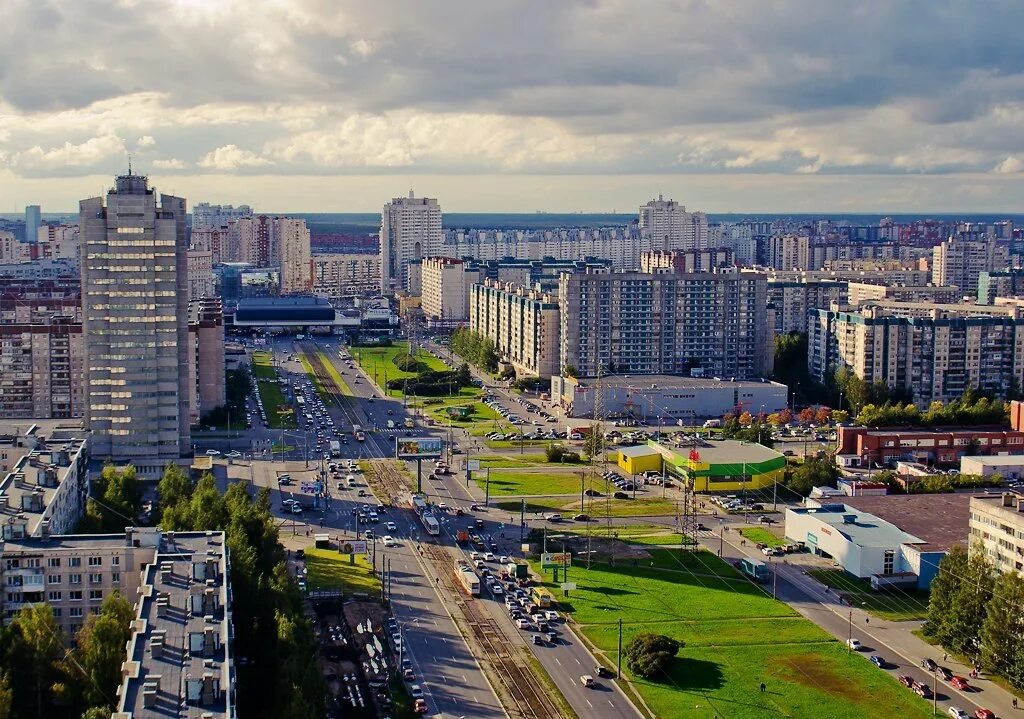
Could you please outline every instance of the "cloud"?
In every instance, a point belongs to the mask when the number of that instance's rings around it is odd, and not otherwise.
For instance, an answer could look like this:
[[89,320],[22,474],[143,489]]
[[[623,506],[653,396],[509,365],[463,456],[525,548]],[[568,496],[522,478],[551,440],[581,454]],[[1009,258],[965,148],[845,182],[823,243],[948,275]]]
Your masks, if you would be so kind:
[[16,154],[13,160],[15,168],[31,171],[47,170],[59,175],[69,170],[82,169],[94,169],[112,159],[122,161],[125,157],[125,141],[113,134],[89,139],[79,144],[66,142],[61,146],[46,149],[37,145]]
[[1024,162],[1019,157],[1013,156],[1008,156],[996,165],[993,169],[994,172],[1002,174],[1015,174],[1024,171]]
[[233,144],[218,148],[204,155],[198,162],[199,167],[221,171],[231,171],[245,168],[258,167],[272,164],[270,160],[262,157],[249,150],[243,149]]
[[172,158],[170,159],[157,159],[152,161],[152,167],[157,170],[181,170],[186,168],[186,163],[179,159]]
[[136,148],[146,148],[151,147],[156,144],[155,139],[150,135],[144,135],[146,136],[139,137],[136,142]]

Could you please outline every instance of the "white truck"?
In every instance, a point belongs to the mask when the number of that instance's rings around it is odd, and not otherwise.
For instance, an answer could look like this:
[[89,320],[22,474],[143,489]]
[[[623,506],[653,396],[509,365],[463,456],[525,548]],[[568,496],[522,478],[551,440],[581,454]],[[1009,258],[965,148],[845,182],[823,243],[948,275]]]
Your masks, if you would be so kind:
[[340,441],[336,440],[332,440],[329,445],[330,449],[330,453],[332,457],[339,457],[341,454],[341,445]]

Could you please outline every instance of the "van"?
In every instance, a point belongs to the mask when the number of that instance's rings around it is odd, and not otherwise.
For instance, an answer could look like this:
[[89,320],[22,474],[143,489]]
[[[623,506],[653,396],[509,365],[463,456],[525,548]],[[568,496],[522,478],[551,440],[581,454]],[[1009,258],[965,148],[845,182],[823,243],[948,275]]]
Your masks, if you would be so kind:
[[346,478],[346,482],[348,487],[352,487],[356,486],[356,480],[354,476],[355,475],[348,475]]
[[717,428],[721,426],[721,419],[709,419],[704,422],[703,425],[704,428]]
[[387,419],[387,428],[390,429],[394,429],[396,425],[395,424],[394,420],[389,419],[388,421]]

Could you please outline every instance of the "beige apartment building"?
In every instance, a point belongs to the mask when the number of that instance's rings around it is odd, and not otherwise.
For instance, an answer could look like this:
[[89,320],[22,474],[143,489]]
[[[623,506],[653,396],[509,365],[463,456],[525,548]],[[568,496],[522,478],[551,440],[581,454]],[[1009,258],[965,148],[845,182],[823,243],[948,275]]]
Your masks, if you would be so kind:
[[647,273],[665,269],[669,269],[679,272],[709,272],[720,267],[727,267],[735,265],[733,250],[726,248],[713,248],[697,250],[655,251],[641,253],[640,271]]
[[202,416],[213,409],[225,405],[226,399],[225,339],[222,301],[217,296],[189,302],[189,343],[192,357],[189,363],[189,384],[192,389],[190,397],[190,421],[196,425]]
[[470,287],[481,280],[482,274],[479,268],[456,258],[446,257],[428,257],[423,260],[420,267],[421,307],[429,326],[454,326],[465,323],[469,320]]
[[[857,305],[867,301],[887,299],[902,302],[932,303],[943,304],[954,304],[964,299],[963,294],[959,287],[953,286],[937,286],[933,285],[915,286],[886,285],[861,282],[847,282],[847,289],[848,302],[852,305]],[[830,306],[826,304],[815,309],[826,309]]]
[[810,238],[806,236],[789,234],[771,236],[769,240],[768,251],[768,265],[774,269],[787,271],[794,270],[810,270]]
[[549,294],[509,284],[501,284],[487,278],[483,283],[470,285],[469,326],[471,330],[491,339],[500,358],[512,364],[518,374],[543,377],[559,374],[561,370],[560,359],[560,312],[558,300]]
[[381,215],[380,242],[381,293],[388,297],[396,292],[405,292],[415,295],[419,293],[410,291],[409,267],[411,263],[420,261],[425,257],[442,255],[442,213],[438,200],[429,198],[416,198],[411,190],[407,197],[393,199],[383,207]]
[[692,374],[696,376],[747,379],[766,377],[772,373],[774,342],[773,320],[769,321],[766,274],[723,267],[714,272],[696,273],[660,272],[656,273],[588,271],[561,275],[558,297],[561,310],[561,367],[574,366],[581,377],[591,377],[598,373],[649,374]]
[[213,257],[212,252],[205,250],[190,249],[187,254],[188,301],[192,301],[207,297],[215,296],[215,284],[213,272]]
[[983,272],[1003,271],[1009,268],[1009,246],[994,239],[982,240],[968,240],[951,237],[945,241],[935,246],[932,251],[932,283],[936,285],[956,285],[966,297],[977,295],[979,276]]
[[640,206],[638,216],[641,235],[649,239],[651,249],[657,251],[687,250],[704,249],[708,247],[708,224],[706,216],[703,212],[687,212],[685,207],[673,199],[665,200],[660,195],[657,200],[652,200]]
[[312,254],[313,293],[327,297],[332,300],[351,300],[355,298],[375,296],[380,293],[380,254],[319,252]]
[[[808,310],[827,309],[833,303],[845,304],[847,300],[847,281],[831,279],[816,279],[807,277],[808,273],[780,273],[769,274],[767,282],[767,294],[768,300],[774,311],[774,329],[777,334],[796,332],[807,333],[808,323]],[[784,276],[792,274],[799,275],[794,279],[788,279]]]
[[866,382],[883,382],[891,388],[910,392],[918,406],[925,407],[933,401],[948,401],[960,396],[969,387],[998,396],[1005,396],[1011,387],[1024,385],[1024,307],[926,303],[871,300],[858,307],[835,305],[826,310],[814,310],[809,321],[808,368],[811,376],[822,382],[839,368],[845,366]]
[[3,548],[3,619],[7,623],[20,608],[39,601],[49,604],[66,638],[70,640],[90,616],[98,614],[104,598],[117,591],[135,605],[135,614],[112,719],[128,719],[166,715],[232,719],[236,718],[229,574],[229,553],[223,532],[162,532],[156,528],[128,528],[121,535],[45,535],[7,540]]
[[982,495],[970,497],[970,535],[971,552],[978,551],[979,545],[998,571],[1024,574],[1024,495],[1006,492],[1000,495]]
[[652,250],[651,237],[643,233],[634,225],[602,228],[580,227],[537,230],[449,230],[445,232],[442,247],[432,255],[475,259],[479,262],[536,261],[574,262],[584,260],[609,262],[615,271],[639,270],[641,253]]
[[[310,232],[304,220],[289,218],[274,218],[275,233],[279,238],[276,244],[279,248],[279,259],[281,284],[280,291],[282,295],[295,294],[305,294],[312,291],[313,281],[311,258],[311,239]],[[272,263],[275,256],[272,252]]]

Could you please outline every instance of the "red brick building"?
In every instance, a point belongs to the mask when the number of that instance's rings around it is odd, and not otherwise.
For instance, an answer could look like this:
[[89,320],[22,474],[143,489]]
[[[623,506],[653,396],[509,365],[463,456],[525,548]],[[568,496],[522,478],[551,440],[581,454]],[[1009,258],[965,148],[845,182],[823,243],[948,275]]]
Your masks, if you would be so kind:
[[894,428],[872,429],[861,427],[839,427],[836,461],[842,466],[868,466],[868,463],[892,466],[897,460],[914,461],[929,465],[958,465],[961,457],[969,453],[975,455],[1024,454],[1024,431],[1017,429],[972,428]]

